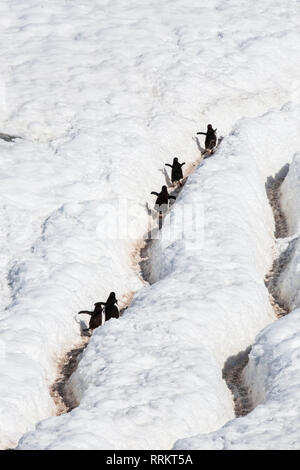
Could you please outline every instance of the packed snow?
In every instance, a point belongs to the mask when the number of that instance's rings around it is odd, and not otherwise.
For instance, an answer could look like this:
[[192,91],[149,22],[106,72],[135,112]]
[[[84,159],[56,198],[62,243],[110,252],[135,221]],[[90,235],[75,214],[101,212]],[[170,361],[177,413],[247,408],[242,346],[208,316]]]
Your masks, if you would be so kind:
[[285,270],[282,274],[280,281],[279,288],[281,298],[288,304],[291,310],[300,307],[300,220],[300,154],[297,152],[290,166],[288,174],[283,184],[282,191],[282,206],[284,211],[288,216],[288,227],[289,231],[288,236],[283,242],[283,248],[288,254],[290,258],[290,262]]
[[[0,4],[1,74],[0,132],[22,137],[10,142],[0,140],[1,203],[0,316],[0,448],[14,447],[25,432],[33,430],[38,422],[56,413],[48,387],[55,379],[58,359],[80,341],[79,309],[90,309],[95,301],[104,300],[113,289],[123,304],[130,293],[138,291],[131,306],[120,320],[112,320],[95,332],[70,383],[81,405],[69,414],[40,422],[36,430],[24,436],[19,448],[170,448],[176,439],[216,430],[233,417],[232,399],[221,374],[226,359],[251,345],[257,332],[274,320],[263,278],[273,258],[273,217],[265,195],[264,180],[282,167],[299,148],[298,109],[292,105],[283,106],[287,101],[299,102],[300,48],[297,22],[298,2],[272,0],[247,2],[212,0],[209,5],[190,0],[136,2],[94,0],[42,2],[9,0]],[[221,135],[232,134],[222,142],[217,153],[198,167],[171,209],[177,236],[170,240],[167,219],[163,230],[164,238],[154,243],[152,262],[155,284],[146,288],[134,266],[133,256],[148,225],[147,205],[155,203],[150,193],[165,184],[163,165],[176,154],[189,164],[199,158],[199,147],[192,137],[210,121]],[[181,214],[193,207],[197,229],[189,216],[184,225],[185,238],[181,238]],[[287,137],[281,130],[289,127]]]
[[256,407],[248,416],[231,421],[219,431],[206,435],[196,436],[178,441],[175,445],[175,449],[238,449],[299,450],[300,417],[300,380],[298,371],[300,367],[300,216],[300,155],[298,152],[293,159],[281,190],[281,205],[287,219],[289,230],[288,237],[279,241],[280,251],[289,253],[290,261],[282,273],[278,283],[278,289],[282,300],[287,303],[292,311],[287,315],[265,329],[258,335],[251,351],[249,363],[244,372],[253,402]]
[[[151,261],[155,265],[156,283],[139,291],[130,307],[119,321],[112,321],[96,331],[71,381],[72,387],[81,405],[69,414],[47,420],[39,424],[36,431],[25,436],[20,443],[20,448],[73,449],[80,448],[105,449],[170,448],[178,435],[215,429],[233,417],[232,398],[222,378],[222,369],[226,360],[248,347],[262,328],[275,319],[264,282],[264,276],[272,260],[274,221],[265,190],[266,179],[282,167],[299,143],[298,128],[294,118],[295,111],[288,109],[272,112],[258,118],[241,121],[223,142],[217,154],[200,165],[186,184],[162,230],[162,239],[156,242],[155,256]],[[192,223],[184,224],[184,235],[178,238],[178,226],[188,204],[193,204],[195,222],[200,217],[195,232]],[[281,140],[277,131],[284,123],[289,126],[290,138],[288,145]],[[170,239],[173,218],[176,237]],[[267,135],[277,136],[266,140]]]

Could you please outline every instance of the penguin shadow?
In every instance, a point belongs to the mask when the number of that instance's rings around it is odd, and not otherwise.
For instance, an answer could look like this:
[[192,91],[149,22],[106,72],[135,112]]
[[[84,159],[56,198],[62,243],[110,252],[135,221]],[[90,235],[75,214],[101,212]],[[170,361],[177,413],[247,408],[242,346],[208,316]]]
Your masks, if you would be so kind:
[[192,137],[192,139],[196,144],[202,156],[205,152],[205,148],[202,147],[200,141],[198,137]]
[[166,168],[161,169],[163,170],[158,170],[162,173],[163,173],[167,187],[169,187],[173,186],[172,182],[170,178],[166,169]]
[[145,207],[148,217],[150,218],[151,222],[149,220],[148,229],[146,234],[144,237],[145,241],[150,240],[153,238],[158,238],[158,231],[157,227],[151,225],[158,220],[159,229],[160,227],[161,229],[162,218],[155,209],[150,207],[148,203],[148,202],[145,203]]
[[218,139],[216,148],[217,147],[222,143],[222,142],[224,138],[224,136],[220,136]]
[[92,333],[92,332],[87,326],[85,321],[83,320],[79,320],[80,332],[81,336],[83,339],[91,337]]
[[147,201],[145,204],[145,208],[148,216],[152,216],[152,210]]

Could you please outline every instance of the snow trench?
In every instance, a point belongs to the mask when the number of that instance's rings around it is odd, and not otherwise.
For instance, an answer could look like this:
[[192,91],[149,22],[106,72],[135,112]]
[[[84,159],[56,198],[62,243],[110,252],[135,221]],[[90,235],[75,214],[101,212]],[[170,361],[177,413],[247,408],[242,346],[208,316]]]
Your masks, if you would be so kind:
[[[274,221],[265,190],[265,181],[286,163],[297,146],[298,134],[294,119],[294,110],[287,106],[279,111],[272,111],[259,118],[242,120],[224,141],[216,155],[200,164],[188,180],[170,214],[166,217],[161,236],[153,251],[156,282],[139,290],[130,306],[119,321],[112,320],[95,332],[70,381],[80,405],[69,413],[40,422],[35,431],[26,434],[21,440],[18,448],[73,449],[124,449],[137,448],[159,449],[170,448],[178,437],[215,430],[234,417],[232,397],[222,377],[224,363],[254,342],[255,335],[275,319],[263,277],[272,263],[274,243]],[[176,230],[182,225],[180,216],[184,207],[191,204],[200,224],[195,228],[195,217],[189,218],[184,226],[185,233],[170,239],[170,227]],[[290,132],[289,143],[281,142],[278,130],[288,123]]]
[[[80,404],[75,398],[75,394],[69,381],[71,375],[75,372],[82,353],[87,346],[91,335],[82,330],[82,343],[65,354],[58,364],[58,375],[50,390],[56,405],[57,415],[69,412]],[[132,254],[133,262],[133,267],[139,274],[144,282],[151,285],[159,280],[158,274],[155,270],[155,259],[163,254],[155,251],[159,249],[160,236],[161,232],[159,231],[162,226],[163,221],[158,216],[155,210],[151,210],[148,206],[149,221],[148,226],[148,230],[144,238],[144,242],[137,242]],[[228,366],[224,368],[224,377],[229,388],[233,392],[235,403],[235,408],[239,409],[238,414],[246,414],[250,406],[249,400],[245,386],[243,384],[240,376],[245,365],[248,361],[248,352],[239,354],[237,359],[229,361]],[[181,185],[173,185],[165,169],[164,173],[169,194],[177,198],[186,183],[187,179],[199,164],[200,160],[189,164],[185,167],[184,178]],[[204,159],[211,158],[212,154],[208,153],[203,153],[204,149],[200,148]],[[132,295],[130,301],[124,308],[120,310],[120,317],[129,306],[132,299]],[[218,147],[223,139],[223,136],[218,139]],[[170,201],[170,209],[174,202]]]
[[[119,323],[109,321],[91,340],[74,375],[77,408],[63,417],[53,417],[53,435],[47,431],[48,422],[40,425],[45,431],[38,444],[25,438],[28,446],[77,448],[171,446],[174,439],[218,428],[232,416],[231,397],[221,378],[224,363],[253,343],[253,336],[268,320],[255,323],[259,305],[266,312],[265,286],[260,283],[271,261],[268,250],[271,237],[256,221],[264,214],[266,226],[271,222],[261,191],[250,187],[262,170],[261,182],[290,159],[295,140],[291,109],[283,112],[284,119],[255,126],[248,143],[245,125],[242,142],[237,134],[234,156],[227,145],[203,167],[206,183],[198,171],[180,196],[172,217],[180,213],[183,202],[194,201],[205,216],[205,251],[198,242],[158,242],[156,252],[167,256],[165,264],[158,256],[155,263],[156,285],[146,287],[131,268],[132,245],[125,238],[109,240],[104,231],[114,232],[113,220],[102,209],[117,200],[127,199],[138,228],[133,240],[142,239],[147,219],[144,202],[151,203],[150,191],[159,189],[164,180],[161,172],[166,156],[177,155],[193,161],[199,153],[191,136],[210,121],[227,135],[241,116],[256,116],[289,100],[297,101],[300,74],[295,58],[299,57],[297,0],[282,3],[277,0],[245,2],[214,0],[203,8],[194,1],[179,0],[126,3],[122,0],[73,2],[57,0],[37,5],[33,0],[1,2],[1,74],[3,81],[0,91],[2,102],[0,124],[6,140],[0,139],[1,159],[0,237],[2,246],[0,269],[1,312],[0,339],[0,447],[14,446],[25,432],[33,431],[37,422],[57,413],[48,387],[54,382],[61,356],[81,344],[80,325],[76,313],[83,308],[91,308],[95,300],[104,300],[112,289],[121,299],[143,287]],[[271,154],[277,144],[285,158],[280,166]],[[287,124],[290,143],[281,132]],[[261,242],[262,260],[255,255]],[[65,436],[59,426],[67,420]],[[250,260],[256,269],[246,271]],[[261,210],[253,215],[255,203]],[[24,137],[10,142],[12,136]]]
[[[56,378],[57,366],[68,351],[79,348],[82,342],[80,322],[85,323],[76,313],[83,308],[90,308],[96,300],[104,300],[113,289],[118,295],[121,308],[125,306],[133,292],[142,287],[142,282],[130,266],[133,240],[144,234],[147,218],[143,205],[137,203],[138,199],[146,200],[150,191],[161,185],[162,178],[159,172],[152,170],[154,157],[145,151],[143,164],[138,166],[134,156],[130,159],[136,166],[136,178],[128,188],[126,146],[123,147],[123,153],[106,167],[98,153],[94,167],[91,161],[87,171],[100,172],[103,178],[101,190],[107,198],[96,198],[99,191],[99,174],[93,183],[90,175],[78,170],[80,182],[67,186],[61,175],[61,169],[64,164],[64,156],[67,152],[70,166],[78,162],[78,150],[75,143],[81,140],[81,132],[71,139],[77,150],[73,153],[58,142],[55,156],[40,145],[36,148],[31,142],[2,143],[2,151],[7,161],[14,155],[22,155],[17,162],[24,179],[34,164],[28,160],[39,153],[43,161],[40,165],[46,173],[49,165],[59,187],[53,197],[51,187],[54,183],[51,178],[39,178],[39,167],[35,167],[39,183],[33,186],[35,195],[25,199],[15,191],[17,211],[9,206],[8,218],[5,212],[0,222],[12,225],[7,238],[8,251],[7,274],[9,291],[6,304],[1,316],[0,353],[1,370],[0,375],[0,448],[14,447],[25,432],[33,429],[36,423],[56,413],[56,408],[48,389]],[[110,217],[114,210],[118,216],[120,206],[126,200],[133,236],[117,238],[116,218]],[[28,219],[26,226],[31,227],[29,235],[20,229],[24,219]],[[141,185],[145,170],[150,178]],[[156,167],[161,163],[162,157],[158,156]],[[113,185],[114,178],[118,181],[118,185]],[[121,198],[123,191],[128,198]],[[48,193],[51,205],[46,197]]]
[[180,440],[175,443],[174,449],[209,449],[230,450],[239,449],[284,450],[299,449],[299,397],[299,377],[298,373],[300,362],[299,348],[300,340],[299,320],[300,292],[299,264],[300,258],[300,212],[299,208],[300,194],[300,155],[296,153],[290,165],[286,164],[273,176],[269,176],[266,182],[267,193],[274,214],[276,243],[273,264],[266,276],[265,281],[270,293],[270,300],[278,320],[261,331],[255,340],[249,355],[249,362],[243,373],[243,382],[247,388],[254,410],[245,417],[230,421],[218,431]]
[[[69,379],[76,369],[81,356],[87,346],[92,333],[87,331],[84,327],[84,322],[82,322],[82,329],[81,333],[82,341],[77,346],[66,353],[57,364],[58,373],[56,378],[50,389],[50,393],[56,405],[56,415],[58,416],[64,413],[68,413],[80,404],[76,399],[71,386],[69,384]],[[128,307],[132,299],[133,293],[127,296],[128,298],[125,304],[123,299],[123,308],[120,309],[120,317]]]
[[[249,353],[252,351],[250,346],[246,351],[242,351],[235,357],[228,359],[224,365],[223,376],[229,388],[232,392],[235,406],[235,416],[238,417],[248,414],[255,406],[251,396],[251,391],[244,376],[244,370],[249,361]],[[273,211],[275,226],[274,236],[276,240],[287,237],[288,227],[286,218],[281,206],[281,194],[280,190],[289,168],[288,163],[273,177],[268,177],[266,184],[266,190],[270,205]],[[289,313],[289,306],[281,300],[278,285],[278,278],[287,265],[291,255],[291,249],[289,247],[278,256],[276,255],[271,268],[266,275],[265,279],[265,283],[270,295],[270,302],[273,308],[275,315],[279,318]]]
[[[91,332],[87,332],[83,328],[81,332],[82,339],[81,343],[66,353],[58,363],[58,372],[56,380],[50,387],[50,391],[56,406],[56,416],[69,412],[80,404],[76,400],[75,395],[69,383],[69,379],[75,371],[81,356],[88,343],[91,336]],[[144,237],[144,241],[138,241],[133,249],[132,259],[133,261],[133,268],[147,285],[156,282],[154,266],[155,250],[156,244],[159,240],[160,230],[163,220],[159,218],[155,210],[150,209],[148,205],[149,222],[148,220],[148,231]],[[170,195],[177,197],[182,189],[188,178],[195,169],[200,160],[200,159],[185,166],[184,177],[181,184],[173,185],[165,169],[164,174]],[[120,317],[130,305],[133,296],[133,292],[128,298],[125,304],[123,300],[123,307],[120,311]],[[203,153],[203,158],[207,158],[212,155],[209,153]],[[218,146],[222,139],[218,138]],[[172,201],[169,203],[171,208]]]

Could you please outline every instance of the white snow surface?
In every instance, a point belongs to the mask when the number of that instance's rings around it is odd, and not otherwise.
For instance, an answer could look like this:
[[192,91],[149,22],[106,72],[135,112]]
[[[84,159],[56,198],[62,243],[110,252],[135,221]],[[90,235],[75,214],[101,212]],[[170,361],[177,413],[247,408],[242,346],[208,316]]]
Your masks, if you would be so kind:
[[284,241],[283,249],[285,249],[289,255],[290,261],[287,267],[283,272],[280,278],[279,287],[280,295],[284,302],[288,304],[291,310],[300,307],[300,153],[296,153],[289,168],[288,174],[282,186],[282,207],[287,217],[289,231],[288,236]]
[[[226,360],[244,350],[253,342],[256,334],[274,319],[263,277],[271,263],[272,256],[274,221],[265,190],[266,179],[280,169],[299,143],[298,127],[294,118],[295,110],[286,109],[278,112],[271,112],[260,118],[244,120],[239,123],[214,157],[203,162],[189,179],[172,210],[171,216],[180,224],[178,214],[187,205],[193,203],[195,214],[200,214],[201,222],[194,233],[192,224],[185,228],[184,239],[167,241],[168,219],[162,231],[162,240],[156,243],[154,259],[156,283],[139,291],[129,308],[120,320],[115,320],[96,330],[70,382],[81,405],[70,413],[41,422],[35,431],[24,436],[19,443],[19,449],[76,449],[80,448],[105,449],[159,449],[170,448],[177,436],[217,428],[233,417],[232,400],[222,376],[222,369]],[[289,126],[290,136],[289,144],[283,143],[277,131],[284,123]]]
[[249,363],[244,372],[256,409],[245,417],[231,421],[218,431],[207,435],[200,435],[177,441],[174,449],[216,449],[223,450],[228,449],[299,450],[300,446],[299,440],[300,428],[299,418],[300,414],[300,380],[299,376],[300,360],[300,210],[300,153],[294,156],[286,178],[281,187],[282,196],[281,205],[287,219],[289,230],[288,237],[280,241],[281,249],[289,251],[290,259],[288,265],[281,275],[278,284],[279,290],[282,300],[288,304],[292,311],[286,316],[264,329],[257,337],[250,353]]
[[[23,137],[14,143],[0,141],[0,216],[1,224],[0,293],[0,448],[14,446],[23,433],[33,429],[38,421],[56,413],[48,388],[55,378],[57,359],[81,340],[77,310],[91,308],[94,301],[103,300],[112,289],[120,299],[144,286],[132,265],[133,239],[140,239],[148,224],[145,203],[154,204],[149,193],[164,184],[163,164],[177,154],[189,164],[200,155],[192,136],[211,122],[225,136],[242,116],[255,117],[289,101],[299,101],[298,87],[300,78],[297,15],[300,6],[296,0],[236,1],[212,0],[209,4],[188,0],[137,2],[91,0],[42,2],[9,0],[0,3],[1,44],[0,131]],[[236,125],[235,132],[221,145],[219,153],[196,171],[173,208],[178,213],[182,204],[194,204],[203,215],[204,231],[186,242],[178,240],[173,244],[158,244],[161,263],[155,256],[157,284],[141,290],[122,320],[109,322],[94,335],[72,380],[82,404],[71,414],[42,422],[36,432],[25,436],[21,448],[89,448],[170,447],[176,438],[216,429],[233,416],[231,398],[220,376],[224,359],[249,345],[256,333],[272,319],[262,278],[271,260],[273,222],[263,189],[265,178],[285,164],[296,150],[296,109],[288,105],[282,110]],[[115,218],[111,216],[111,206],[118,208],[120,200],[129,204],[134,236],[114,239]],[[283,139],[281,131],[288,124],[291,128],[287,139]]]

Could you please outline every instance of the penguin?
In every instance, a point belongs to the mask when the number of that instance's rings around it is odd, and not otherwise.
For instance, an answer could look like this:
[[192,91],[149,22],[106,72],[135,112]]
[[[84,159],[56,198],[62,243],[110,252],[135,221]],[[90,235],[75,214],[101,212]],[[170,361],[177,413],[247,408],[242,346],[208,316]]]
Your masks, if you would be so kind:
[[208,149],[209,151],[213,150],[216,145],[217,141],[216,133],[217,129],[213,129],[212,125],[210,124],[208,124],[206,133],[202,132],[197,132],[197,135],[201,134],[206,136],[205,143],[205,148],[206,152]]
[[102,325],[102,316],[103,310],[101,305],[95,304],[94,303],[95,307],[93,312],[87,311],[81,311],[77,313],[80,314],[87,314],[91,315],[91,317],[89,323],[89,329],[92,330]]
[[179,181],[183,178],[182,166],[185,165],[185,162],[181,163],[178,162],[178,158],[176,156],[173,160],[173,165],[166,163],[165,166],[168,166],[172,168],[171,177],[172,182],[173,184],[177,182],[179,182],[180,186],[181,185],[183,184]]
[[81,311],[77,314],[88,314],[92,316],[89,323],[89,329],[93,330],[94,329],[102,325],[102,320],[103,306],[105,306],[104,310],[105,316],[105,321],[107,321],[111,318],[119,318],[119,312],[118,307],[114,304],[118,302],[114,292],[111,292],[106,302],[98,302],[94,304],[94,312],[88,311]]
[[119,318],[119,310],[117,306],[114,304],[118,303],[118,300],[116,299],[115,292],[111,292],[108,297],[106,301],[107,302],[99,302],[95,304],[97,308],[98,306],[102,308],[102,305],[106,307],[104,309],[105,315],[105,321],[107,321],[112,318]]
[[158,193],[153,191],[150,193],[153,194],[157,196],[157,198],[155,204],[155,209],[160,213],[158,214],[162,215],[162,212],[166,212],[168,208],[168,204],[170,198],[176,200],[176,198],[177,197],[169,195],[168,191],[167,190],[167,186],[163,185],[161,191],[162,192]]

